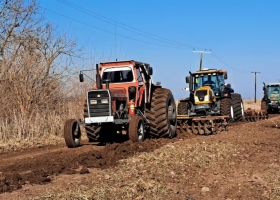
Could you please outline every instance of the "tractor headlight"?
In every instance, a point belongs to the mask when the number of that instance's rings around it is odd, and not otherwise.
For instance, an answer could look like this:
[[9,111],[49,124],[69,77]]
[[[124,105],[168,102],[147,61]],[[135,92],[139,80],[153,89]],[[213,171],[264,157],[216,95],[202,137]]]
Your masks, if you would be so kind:
[[90,100],[90,104],[97,104],[97,100]]
[[204,99],[205,101],[209,101],[209,95],[206,95]]
[[103,104],[108,103],[108,99],[101,99],[101,103],[105,103]]
[[200,101],[199,100],[197,96],[194,97],[195,101],[196,102]]

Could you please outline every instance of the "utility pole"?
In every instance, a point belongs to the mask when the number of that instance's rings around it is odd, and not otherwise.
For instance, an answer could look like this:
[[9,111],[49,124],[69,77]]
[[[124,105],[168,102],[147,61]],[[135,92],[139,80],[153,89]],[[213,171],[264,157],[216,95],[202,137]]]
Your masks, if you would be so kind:
[[198,53],[200,53],[200,66],[199,70],[202,70],[202,63],[203,57],[203,53],[211,53],[211,49],[210,51],[205,50],[207,49],[203,50],[199,50],[201,51],[195,50],[193,48],[193,52]]
[[257,73],[261,73],[259,72],[250,72],[255,74],[255,104],[256,102],[256,77]]

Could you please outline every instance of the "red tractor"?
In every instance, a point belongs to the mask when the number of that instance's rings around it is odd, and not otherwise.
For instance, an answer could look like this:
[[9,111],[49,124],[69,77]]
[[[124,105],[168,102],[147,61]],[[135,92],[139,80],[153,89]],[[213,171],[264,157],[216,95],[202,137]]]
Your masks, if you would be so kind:
[[[66,145],[71,148],[79,146],[81,141],[81,134],[80,125],[84,125],[89,141],[96,141],[102,143],[109,143],[118,141],[119,138],[126,138],[136,142],[140,142],[147,138],[174,137],[176,133],[177,118],[175,101],[172,93],[169,89],[163,88],[158,84],[154,84],[152,79],[153,69],[146,63],[131,60],[129,61],[121,61],[101,63],[96,65],[96,83],[93,89],[87,92],[87,96],[84,111],[84,121],[79,121],[75,119],[70,119],[66,121],[64,128],[64,134]],[[80,82],[84,81],[83,70],[80,73]]]

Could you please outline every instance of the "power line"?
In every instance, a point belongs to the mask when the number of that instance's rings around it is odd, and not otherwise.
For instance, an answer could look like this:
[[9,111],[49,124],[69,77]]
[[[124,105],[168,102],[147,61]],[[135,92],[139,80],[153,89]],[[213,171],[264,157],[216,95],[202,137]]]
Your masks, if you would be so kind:
[[[148,44],[165,47],[182,49],[186,49],[190,48],[194,49],[195,48],[191,45],[186,44],[179,42],[173,41],[169,39],[152,34],[133,27],[129,26],[112,19],[103,16],[97,13],[88,10],[65,0],[56,0],[61,3],[93,17],[110,24],[116,27],[119,27],[123,29],[137,34],[145,37],[151,39],[162,42],[167,44],[159,44],[151,42],[149,42],[137,39],[123,35],[119,34],[116,34],[116,30],[115,32],[113,32],[91,25],[86,23],[70,17],[64,15],[51,10],[46,8],[45,9],[56,14],[64,17],[74,21],[90,27],[93,28],[115,35],[115,37],[118,36],[128,39]],[[241,70],[233,67],[229,65],[219,58],[219,57],[215,52],[211,51],[212,52],[214,57],[215,57],[221,62],[227,66],[233,69],[246,72],[244,71],[246,70]],[[200,48],[198,49],[202,49],[204,48]],[[170,45],[165,45],[168,44]],[[202,62],[201,65],[202,67]]]
[[207,49],[203,50],[194,50],[193,48],[193,52],[198,53],[200,53],[200,66],[199,70],[202,70],[202,66],[203,54],[206,53],[211,53],[211,49],[210,51],[205,50]]
[[149,44],[165,47],[181,49],[188,49],[187,47],[173,46],[161,44],[154,43],[141,40],[126,36],[109,31],[92,25],[81,21],[67,16],[51,10],[47,8],[43,8],[46,10],[53,13],[61,16],[71,20],[79,23],[90,27],[93,28],[109,33],[115,35],[128,39],[144,43]]
[[217,59],[222,63],[230,68],[234,70],[246,72],[247,74],[248,71],[247,70],[239,69],[235,67],[229,65],[225,62],[213,51],[211,51],[213,56]]
[[96,18],[110,24],[114,26],[117,26],[128,31],[132,32],[145,37],[162,42],[169,44],[187,48],[195,48],[191,45],[185,44],[167,39],[159,36],[154,35],[136,28],[129,26],[111,19],[103,16],[97,13],[90,11],[79,6],[71,3],[65,0],[56,0],[79,11]]

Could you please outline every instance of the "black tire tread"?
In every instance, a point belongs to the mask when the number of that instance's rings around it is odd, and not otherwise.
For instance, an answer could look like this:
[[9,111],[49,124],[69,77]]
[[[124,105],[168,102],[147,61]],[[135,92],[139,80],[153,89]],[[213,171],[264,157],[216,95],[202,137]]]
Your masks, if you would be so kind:
[[174,109],[175,107],[175,102],[172,93],[169,89],[163,88],[157,88],[153,91],[152,95],[150,109],[145,109],[145,114],[148,120],[149,120],[150,130],[150,135],[157,138],[161,137],[165,137],[169,136],[172,137],[175,133],[172,132],[168,119],[168,101],[171,100],[174,105]]
[[179,102],[178,105],[177,109],[178,113],[178,115],[187,115],[188,113],[188,109],[189,107],[187,102]]
[[[101,128],[102,127],[98,126],[85,125],[85,131],[88,138],[90,142],[97,141],[99,141],[99,133]],[[89,117],[87,105],[87,100],[85,100],[84,107],[83,106],[84,112],[83,116],[84,118]]]
[[75,142],[74,139],[73,134],[75,123],[77,123],[77,120],[75,119],[69,119],[65,122],[64,129],[64,136],[65,142],[68,148],[74,148],[78,146]]
[[134,142],[139,142],[138,137],[138,126],[140,121],[142,121],[142,118],[141,117],[137,115],[133,115],[132,117],[131,115],[131,120],[129,124],[128,136],[131,141]]
[[243,121],[244,117],[242,114],[242,109],[241,105],[242,101],[241,95],[236,93],[232,93],[231,95],[232,103],[234,114],[234,121]]
[[267,105],[265,100],[262,100],[261,103],[261,110],[263,110],[267,111]]
[[231,117],[231,99],[229,98],[223,98],[222,100],[221,98],[220,113],[222,116],[229,116],[230,119]]

